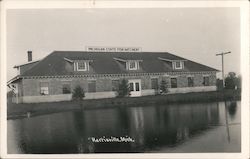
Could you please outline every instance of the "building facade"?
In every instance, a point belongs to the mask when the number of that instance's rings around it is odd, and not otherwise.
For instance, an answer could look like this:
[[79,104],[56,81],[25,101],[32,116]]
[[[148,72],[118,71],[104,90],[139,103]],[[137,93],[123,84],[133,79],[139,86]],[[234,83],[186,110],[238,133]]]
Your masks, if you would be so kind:
[[85,99],[110,98],[116,97],[122,79],[127,79],[130,91],[130,96],[134,97],[159,94],[161,82],[165,81],[169,93],[182,93],[193,92],[212,91],[216,90],[216,73],[218,70],[169,53],[157,52],[140,52],[136,53],[126,52],[95,52],[61,51],[55,51],[40,61],[31,61],[26,64],[15,66],[20,72],[20,74],[8,82],[8,86],[12,89],[15,94],[12,102],[19,103],[30,103],[43,102],[64,101],[68,101],[72,99],[72,93],[75,87],[79,85],[85,90]]

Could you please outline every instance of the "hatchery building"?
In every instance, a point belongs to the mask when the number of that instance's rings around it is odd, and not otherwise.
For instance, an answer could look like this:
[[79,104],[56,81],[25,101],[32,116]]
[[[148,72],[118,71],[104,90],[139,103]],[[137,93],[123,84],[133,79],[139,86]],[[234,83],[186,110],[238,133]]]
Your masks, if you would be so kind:
[[7,84],[14,92],[13,102],[18,103],[34,103],[41,102],[64,101],[68,101],[72,99],[72,93],[75,87],[79,85],[85,90],[85,99],[110,98],[116,97],[119,84],[123,78],[128,81],[130,90],[130,96],[134,97],[152,95],[159,93],[159,86],[162,80],[166,81],[169,93],[182,93],[193,92],[212,91],[216,90],[216,74],[218,70],[190,60],[165,52],[100,52],[78,51],[55,51],[50,54],[41,60],[37,61],[32,61],[32,52],[28,51],[29,62],[15,67],[19,71],[19,75],[10,80]]

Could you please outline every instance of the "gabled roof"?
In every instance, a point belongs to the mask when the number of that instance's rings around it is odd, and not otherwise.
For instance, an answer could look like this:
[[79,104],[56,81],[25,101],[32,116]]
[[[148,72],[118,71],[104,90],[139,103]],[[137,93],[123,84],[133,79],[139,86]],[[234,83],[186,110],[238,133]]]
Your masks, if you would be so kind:
[[[22,74],[22,76],[51,76],[64,75],[85,74],[120,74],[132,72],[122,68],[120,62],[114,59],[115,58],[127,60],[141,60],[140,65],[141,69],[135,72],[149,73],[153,73],[174,72],[178,71],[179,72],[193,72],[214,71],[218,71],[218,70],[186,59],[166,52],[138,52],[134,53],[126,52],[95,52],[73,51],[54,51],[49,55],[42,60],[33,67]],[[91,60],[90,64],[94,71],[86,72],[76,72],[70,71],[66,69],[66,63],[70,61],[64,59],[75,60]],[[159,60],[159,57],[164,59],[168,59],[174,61],[179,60],[184,61],[185,65],[184,70],[173,70],[172,65],[165,61]]]
[[17,68],[22,66],[31,64],[39,62],[41,60],[35,60],[37,61],[32,61],[25,63],[13,66],[15,67],[13,68]]

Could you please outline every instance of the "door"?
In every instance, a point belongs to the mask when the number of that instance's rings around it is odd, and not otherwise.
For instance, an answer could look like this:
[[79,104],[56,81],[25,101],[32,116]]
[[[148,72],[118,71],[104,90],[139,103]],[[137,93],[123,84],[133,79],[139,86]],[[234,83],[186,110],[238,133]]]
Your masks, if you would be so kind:
[[130,96],[133,97],[141,96],[141,80],[139,79],[135,79],[131,80],[128,80],[130,92]]

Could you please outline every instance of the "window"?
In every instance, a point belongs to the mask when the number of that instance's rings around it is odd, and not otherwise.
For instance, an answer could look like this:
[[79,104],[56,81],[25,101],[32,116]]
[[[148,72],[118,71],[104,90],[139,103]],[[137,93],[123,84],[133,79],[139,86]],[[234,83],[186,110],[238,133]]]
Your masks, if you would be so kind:
[[138,61],[129,61],[128,64],[128,69],[131,70],[138,70],[139,69],[139,65]]
[[134,91],[134,87],[133,83],[129,83],[129,89],[130,91]]
[[49,83],[47,82],[41,82],[40,85],[40,94],[43,95],[48,95],[49,93]]
[[132,69],[136,69],[136,65],[135,61],[131,61],[129,64],[129,68]]
[[80,61],[76,63],[77,67],[77,71],[87,71],[87,65],[85,61]]
[[176,62],[176,68],[181,68],[181,62]]
[[174,69],[183,69],[183,62],[181,61],[175,61],[174,64]]
[[96,92],[96,81],[88,81],[88,92]]
[[112,91],[118,91],[119,87],[119,80],[112,80]]
[[171,78],[171,88],[177,88],[177,78]]
[[70,94],[71,93],[71,89],[70,84],[66,83],[68,84],[63,84],[62,91],[63,94]]
[[204,77],[203,78],[203,85],[205,86],[209,86],[209,78],[210,77],[206,76]]
[[151,88],[157,90],[158,88],[158,79],[156,78],[152,78],[151,81]]
[[192,77],[188,77],[188,87],[193,87],[194,85],[194,78]]
[[140,87],[138,82],[135,83],[136,91],[140,91]]

